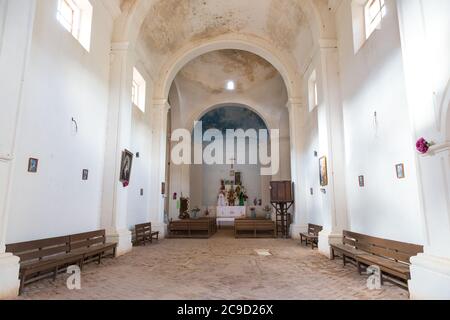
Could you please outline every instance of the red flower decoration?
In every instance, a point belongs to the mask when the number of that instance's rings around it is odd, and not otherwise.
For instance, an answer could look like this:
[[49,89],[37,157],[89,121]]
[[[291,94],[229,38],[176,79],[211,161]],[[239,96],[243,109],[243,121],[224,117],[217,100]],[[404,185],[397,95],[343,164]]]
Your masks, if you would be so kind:
[[123,183],[123,187],[128,187],[129,185],[129,181],[124,181]]
[[429,148],[434,144],[427,141],[423,138],[423,137],[419,139],[416,144],[417,151],[423,154],[427,153],[429,149]]

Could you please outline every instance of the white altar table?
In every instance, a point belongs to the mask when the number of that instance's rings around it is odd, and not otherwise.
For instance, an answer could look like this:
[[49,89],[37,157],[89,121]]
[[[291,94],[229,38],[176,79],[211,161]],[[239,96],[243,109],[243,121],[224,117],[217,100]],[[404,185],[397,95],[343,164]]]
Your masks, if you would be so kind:
[[220,228],[222,222],[229,222],[234,224],[235,219],[237,218],[241,218],[246,216],[246,207],[244,206],[234,206],[232,207],[226,206],[222,207],[217,207],[217,223]]

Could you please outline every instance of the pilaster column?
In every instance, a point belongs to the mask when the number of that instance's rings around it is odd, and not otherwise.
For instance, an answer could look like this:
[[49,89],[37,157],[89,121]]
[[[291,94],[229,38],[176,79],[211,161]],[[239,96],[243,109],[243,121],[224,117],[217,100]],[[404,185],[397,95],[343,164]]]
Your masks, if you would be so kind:
[[[436,33],[427,34],[427,18],[441,19],[442,24],[447,17],[438,14],[434,17],[425,14],[424,7],[429,3],[417,0],[398,0],[397,5],[400,27],[407,95],[412,127],[412,142],[422,137],[437,144],[424,156],[417,154],[416,163],[425,244],[424,253],[411,259],[411,279],[408,283],[411,299],[450,299],[450,159],[450,133],[444,134],[450,126],[445,110],[450,106],[438,103],[434,93],[446,87],[449,75],[448,70],[444,71],[447,77],[443,83],[438,83],[429,63],[435,60],[430,51],[431,44],[437,45]],[[442,30],[442,37],[446,35],[447,30]]]
[[163,182],[167,184],[166,175],[166,170],[168,161],[167,156],[167,137],[168,111],[170,110],[170,106],[166,100],[155,100],[151,111],[152,137],[151,153],[152,157],[150,173],[150,195],[149,199],[150,216],[152,223],[152,227],[164,237],[166,232],[166,225],[164,219],[165,201],[165,197],[167,194],[167,185],[166,186],[166,195],[161,195],[161,187]]
[[130,51],[129,43],[113,43],[111,51],[110,86],[110,92],[108,114],[108,124],[105,154],[104,174],[102,204],[101,226],[106,229],[108,241],[114,242],[118,242],[117,255],[122,255],[132,250],[131,232],[127,229],[127,212],[128,190],[124,188],[120,181],[120,170],[122,153],[125,149],[129,150],[130,146],[132,115],[131,88],[134,63],[134,58]]
[[308,222],[308,216],[306,210],[306,201],[305,197],[306,193],[305,185],[301,178],[301,155],[303,143],[303,127],[304,117],[301,116],[305,111],[305,105],[301,99],[290,99],[287,105],[289,112],[290,138],[291,152],[291,178],[294,184],[294,200],[295,198],[293,223],[291,226],[291,237],[295,238],[299,238],[299,233],[307,230]]
[[319,54],[320,66],[317,72],[320,83],[321,91],[321,99],[318,109],[320,156],[327,156],[328,181],[328,185],[322,187],[321,193],[322,199],[322,208],[325,212],[323,230],[319,235],[319,252],[329,257],[330,255],[330,244],[340,242],[342,238],[342,232],[347,226],[347,212],[345,184],[345,156],[343,122],[343,114],[340,90],[340,82],[338,64],[338,52],[336,44],[326,40],[324,43],[320,42]]
[[0,299],[12,298],[18,295],[19,281],[19,258],[5,251],[7,229],[14,169],[15,165],[16,143],[17,137],[20,131],[20,122],[22,106],[23,89],[31,45],[36,3],[35,0],[7,0],[0,3],[0,99],[1,103],[0,130],[0,258]]

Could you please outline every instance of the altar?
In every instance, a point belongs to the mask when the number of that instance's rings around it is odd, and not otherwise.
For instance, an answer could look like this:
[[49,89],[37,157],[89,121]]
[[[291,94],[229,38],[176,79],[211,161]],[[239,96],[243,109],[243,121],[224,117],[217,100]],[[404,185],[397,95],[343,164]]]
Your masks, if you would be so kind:
[[246,206],[218,206],[216,211],[217,223],[219,227],[223,225],[225,223],[229,223],[234,225],[235,219],[240,218],[242,218],[246,216]]

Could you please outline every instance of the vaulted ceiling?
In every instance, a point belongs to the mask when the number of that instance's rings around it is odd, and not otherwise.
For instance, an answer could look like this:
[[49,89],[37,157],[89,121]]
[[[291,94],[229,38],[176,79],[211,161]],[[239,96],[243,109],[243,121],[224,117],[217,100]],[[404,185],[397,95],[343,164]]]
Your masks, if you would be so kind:
[[[152,69],[156,70],[162,66],[169,57],[182,48],[209,40],[219,36],[230,34],[246,35],[262,39],[278,50],[292,54],[300,66],[308,55],[313,44],[312,34],[307,18],[303,9],[303,0],[183,0],[155,0],[149,10],[141,27],[138,43],[151,63]],[[127,0],[122,6],[130,6],[136,0]]]

